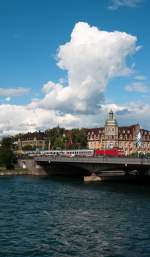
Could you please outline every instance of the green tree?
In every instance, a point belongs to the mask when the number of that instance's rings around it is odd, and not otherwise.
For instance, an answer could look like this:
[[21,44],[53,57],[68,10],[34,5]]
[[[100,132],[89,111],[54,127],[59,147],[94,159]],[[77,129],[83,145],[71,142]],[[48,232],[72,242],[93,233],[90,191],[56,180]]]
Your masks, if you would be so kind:
[[0,153],[0,163],[1,165],[6,167],[6,169],[13,169],[16,162],[17,162],[16,155],[14,154],[12,141],[10,137],[5,137],[7,138],[3,138],[1,142]]
[[63,134],[64,136],[65,130],[64,128],[57,127],[55,128],[51,128],[53,129],[46,130],[46,135],[48,139],[49,142],[50,140],[51,148],[52,149],[63,149],[65,144]]
[[80,149],[88,147],[87,146],[87,139],[86,130],[82,128],[83,129],[72,129],[72,148],[76,149]]
[[86,129],[82,128],[83,129],[79,129],[65,130],[64,128],[56,127],[57,128],[53,128],[46,131],[47,139],[47,149],[50,141],[51,149],[82,149],[87,147],[87,140]]

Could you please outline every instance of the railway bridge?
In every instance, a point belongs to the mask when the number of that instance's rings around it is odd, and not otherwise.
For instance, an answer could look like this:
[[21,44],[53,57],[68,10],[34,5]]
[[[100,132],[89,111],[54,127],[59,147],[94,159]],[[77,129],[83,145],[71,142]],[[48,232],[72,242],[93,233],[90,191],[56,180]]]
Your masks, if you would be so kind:
[[40,157],[35,157],[34,160],[36,162],[37,168],[43,167],[42,168],[50,175],[55,175],[78,176],[85,176],[94,173],[98,175],[104,174],[106,175],[111,172],[114,175],[121,171],[125,175],[135,174],[141,176],[149,175],[150,167],[150,159],[132,158],[127,158],[125,157],[121,158],[101,156],[102,157],[84,157],[74,156],[76,157],[50,156],[45,157],[43,156],[38,156]]

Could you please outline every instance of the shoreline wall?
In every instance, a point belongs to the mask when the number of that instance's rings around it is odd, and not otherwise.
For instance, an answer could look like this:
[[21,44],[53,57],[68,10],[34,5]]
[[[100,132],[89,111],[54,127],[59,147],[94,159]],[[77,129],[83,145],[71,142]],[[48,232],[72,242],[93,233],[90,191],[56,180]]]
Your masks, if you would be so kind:
[[19,159],[18,162],[18,167],[20,167],[22,171],[22,174],[26,175],[41,176],[46,176],[48,175],[44,169],[43,168],[43,167],[37,164],[34,159]]

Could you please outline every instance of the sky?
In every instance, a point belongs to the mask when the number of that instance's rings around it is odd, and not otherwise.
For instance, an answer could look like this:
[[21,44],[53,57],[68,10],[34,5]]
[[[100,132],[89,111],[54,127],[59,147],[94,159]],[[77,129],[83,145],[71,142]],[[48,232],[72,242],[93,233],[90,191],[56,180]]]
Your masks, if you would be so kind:
[[98,127],[103,126],[108,112],[111,108],[115,112],[119,125],[123,126],[138,123],[144,128],[150,130],[150,76],[149,72],[150,62],[150,39],[149,35],[150,15],[150,0],[12,0],[0,0],[0,136],[11,135],[19,133],[25,133],[29,131],[42,130],[58,126],[67,128],[80,127]]

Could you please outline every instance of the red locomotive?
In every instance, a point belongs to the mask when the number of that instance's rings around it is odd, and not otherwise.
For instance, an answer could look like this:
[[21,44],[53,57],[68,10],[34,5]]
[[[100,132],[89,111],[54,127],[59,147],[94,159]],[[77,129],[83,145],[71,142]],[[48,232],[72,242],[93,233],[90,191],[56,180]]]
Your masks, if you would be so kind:
[[94,156],[106,156],[117,157],[121,157],[125,156],[124,151],[121,149],[117,148],[113,148],[111,149],[103,149],[99,150],[101,149],[96,149],[94,154],[96,155]]

